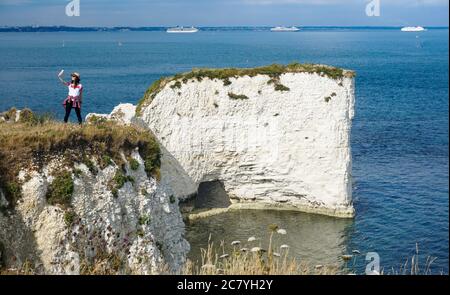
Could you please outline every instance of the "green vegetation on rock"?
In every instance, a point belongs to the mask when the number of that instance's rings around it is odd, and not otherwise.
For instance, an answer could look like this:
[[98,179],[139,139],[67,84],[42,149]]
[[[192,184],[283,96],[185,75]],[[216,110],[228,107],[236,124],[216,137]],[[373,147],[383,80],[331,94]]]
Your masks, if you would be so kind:
[[290,88],[287,87],[281,84],[276,84],[275,89],[275,91],[290,91]]
[[245,95],[238,95],[230,92],[229,94],[228,92],[228,95],[230,99],[239,100],[244,100],[249,99],[249,97]]
[[145,105],[149,105],[160,91],[171,81],[167,78],[160,78],[160,79],[156,81],[148,88],[143,97],[139,102],[136,109],[136,114],[141,114],[142,108]]
[[103,156],[102,157],[100,163],[102,169],[103,169],[113,164],[113,162],[110,156],[106,155],[105,155]]
[[176,81],[173,85],[169,86],[173,89],[179,89],[183,86],[182,85],[180,81]]
[[76,213],[75,212],[71,210],[67,210],[64,214],[64,220],[65,224],[69,227],[72,226],[75,221],[75,220],[77,217]]
[[324,98],[325,102],[327,102],[327,103],[331,101],[333,97],[336,97],[337,95],[334,91],[331,95]]
[[[9,207],[13,207],[16,202],[20,199],[21,195],[21,188],[20,184],[17,180],[13,179],[15,180],[10,180],[3,183],[3,185],[0,181],[0,184],[2,184],[4,194],[9,204]],[[1,177],[0,180],[1,182]]]
[[16,116],[17,110],[16,108],[11,108],[11,109],[3,113],[2,116],[6,121],[15,120]]
[[139,162],[135,159],[131,158],[129,161],[130,166],[131,170],[135,171],[138,170],[139,166],[140,166]]
[[20,112],[14,107],[9,110],[0,114],[0,123],[6,123],[4,122],[12,123],[16,123],[16,122],[24,124],[31,125],[41,124],[46,122],[52,120],[53,116],[49,114],[37,114],[33,113],[30,109],[26,108],[20,111]]
[[140,217],[138,222],[140,223],[138,224],[142,226],[150,224],[151,220],[150,216],[146,215]]
[[132,176],[128,176],[123,173],[124,172],[118,171],[113,179],[116,184],[116,188],[120,189],[121,188],[125,185],[126,182],[129,182],[134,183],[135,180],[134,179]]
[[171,195],[169,199],[170,203],[173,204],[176,202],[176,197],[173,195]]
[[73,172],[75,177],[80,178],[82,176],[83,172],[82,170],[78,169],[74,169]]
[[37,123],[39,119],[38,118],[30,109],[23,109],[20,114],[19,118],[19,122],[22,123],[26,123],[33,124]]
[[91,173],[95,175],[98,173],[98,169],[93,161],[85,155],[82,161],[88,168]]
[[66,208],[70,206],[72,196],[74,189],[74,183],[72,178],[72,174],[68,171],[63,171],[54,176],[54,180],[49,186],[48,191],[46,196],[47,202],[51,205],[60,205]]
[[107,118],[103,117],[104,116],[91,115],[88,120],[88,123],[96,124],[100,123],[104,123],[107,122]]
[[117,198],[119,189],[123,188],[124,185],[128,182],[134,183],[135,181],[133,177],[125,175],[125,173],[119,169],[111,180],[108,185],[114,197]]
[[143,146],[143,151],[144,167],[147,174],[152,176],[158,180],[159,180],[160,176],[160,171],[159,169],[161,165],[161,153],[160,148],[157,142],[153,141],[154,142],[148,142],[144,148]]

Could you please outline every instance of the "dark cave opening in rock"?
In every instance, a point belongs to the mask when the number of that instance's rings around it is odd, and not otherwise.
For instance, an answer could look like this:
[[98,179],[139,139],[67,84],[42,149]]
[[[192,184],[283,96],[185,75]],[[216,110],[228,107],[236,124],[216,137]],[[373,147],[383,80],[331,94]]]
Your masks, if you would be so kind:
[[207,208],[226,208],[230,206],[231,202],[229,197],[225,190],[224,185],[221,181],[216,180],[214,181],[202,182],[199,186],[197,197],[196,197],[194,206],[196,209]]

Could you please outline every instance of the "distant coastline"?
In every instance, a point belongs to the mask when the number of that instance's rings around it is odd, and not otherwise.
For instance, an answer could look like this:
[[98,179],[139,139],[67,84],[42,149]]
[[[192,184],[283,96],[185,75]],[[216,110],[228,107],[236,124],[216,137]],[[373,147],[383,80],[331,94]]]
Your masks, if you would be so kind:
[[[85,27],[63,26],[0,26],[0,32],[110,32],[133,31],[161,32],[166,31],[168,27],[129,27],[125,26],[111,27]],[[400,30],[403,26],[301,26],[302,31],[318,31],[322,30],[326,31],[333,30]],[[233,26],[201,27],[197,27],[202,31],[269,31],[273,26]],[[448,29],[448,27],[427,27],[427,29]]]

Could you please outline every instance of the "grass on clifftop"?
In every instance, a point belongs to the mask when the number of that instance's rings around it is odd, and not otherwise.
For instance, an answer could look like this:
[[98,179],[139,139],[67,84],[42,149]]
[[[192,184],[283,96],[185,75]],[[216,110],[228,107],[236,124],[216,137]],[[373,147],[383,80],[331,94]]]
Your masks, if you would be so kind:
[[[275,64],[267,66],[254,68],[245,68],[201,69],[194,69],[190,72],[176,75],[174,76],[162,78],[158,80],[150,86],[138,104],[136,112],[140,115],[143,107],[148,106],[160,91],[169,83],[173,81],[177,82],[171,86],[172,89],[181,88],[183,82],[185,84],[191,81],[201,81],[207,78],[211,80],[222,80],[225,86],[232,85],[230,78],[236,78],[245,76],[254,77],[258,75],[266,75],[277,80],[282,74],[289,73],[314,73],[334,79],[340,79],[346,77],[354,77],[355,75],[354,71],[349,71],[339,68],[324,65],[292,63],[288,65],[283,65]],[[279,87],[278,91],[285,91],[288,89]]]
[[[75,163],[84,163],[90,168],[91,172],[96,173],[93,160],[101,166],[106,166],[113,161],[120,167],[125,166],[121,153],[128,157],[137,148],[145,162],[146,172],[152,176],[159,174],[161,152],[158,144],[154,137],[148,131],[129,126],[123,126],[110,122],[103,122],[82,126],[61,123],[35,115],[29,109],[21,113],[27,114],[27,118],[16,122],[1,120],[2,117],[0,113],[0,186],[4,192],[11,207],[20,198],[21,194],[20,190],[21,184],[18,178],[19,170],[24,169],[39,170],[53,158],[59,156],[63,158],[67,168],[72,169]],[[67,200],[63,197],[68,195],[71,189],[66,177],[61,174],[59,178],[55,176],[61,186],[57,186],[48,197],[50,202],[65,204]]]

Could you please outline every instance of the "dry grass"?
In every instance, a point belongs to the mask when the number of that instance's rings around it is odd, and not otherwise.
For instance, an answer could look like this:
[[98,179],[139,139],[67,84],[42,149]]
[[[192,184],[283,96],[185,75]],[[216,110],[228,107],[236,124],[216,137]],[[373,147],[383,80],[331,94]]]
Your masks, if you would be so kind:
[[[355,264],[357,255],[343,255],[344,265],[312,265],[303,261],[299,261],[289,256],[289,246],[285,245],[277,245],[274,241],[274,235],[284,234],[288,233],[274,224],[269,226],[269,231],[268,246],[266,250],[256,245],[261,245],[260,241],[256,240],[252,237],[246,242],[235,241],[231,243],[232,249],[227,251],[223,240],[218,247],[209,239],[206,249],[201,249],[201,261],[195,262],[189,260],[184,267],[182,274],[187,275],[341,275],[358,274],[362,275],[365,273],[358,273],[355,269]],[[416,254],[407,260],[397,268],[392,268],[387,271],[383,268],[379,272],[380,275],[432,275],[432,264],[437,259],[429,256],[423,260],[419,259],[419,249],[416,243]],[[348,266],[353,258],[353,267]],[[442,270],[440,274],[444,274]]]
[[339,266],[313,266],[305,262],[301,262],[289,257],[289,247],[286,245],[276,245],[274,242],[274,235],[285,234],[283,229],[279,229],[277,225],[271,225],[269,228],[270,235],[267,250],[256,246],[254,241],[250,237],[247,247],[242,246],[241,241],[235,241],[231,243],[233,248],[230,252],[226,253],[224,241],[218,248],[209,239],[207,249],[201,249],[201,262],[199,265],[189,260],[185,267],[182,274],[189,275],[334,275],[339,274],[340,270]]
[[119,126],[112,122],[101,122],[80,127],[76,125],[59,123],[51,120],[34,119],[24,122],[4,122],[0,124],[0,186],[5,193],[10,204],[14,204],[20,196],[20,184],[18,180],[18,174],[21,169],[39,170],[51,159],[61,155],[69,168],[75,163],[85,162],[87,166],[95,170],[91,159],[94,158],[100,164],[106,161],[113,161],[121,167],[124,163],[122,153],[127,157],[137,148],[145,162],[146,172],[150,175],[158,175],[161,154],[159,146],[156,140],[148,131],[129,126]]
[[[244,252],[240,246],[236,244],[230,254],[226,254],[223,242],[217,246],[213,244],[210,240],[206,249],[201,249],[202,254],[200,265],[189,260],[179,274],[184,275],[336,275],[355,274],[352,271],[335,266],[313,266],[304,262],[300,262],[293,258],[289,258],[288,249],[280,254],[274,251],[280,247],[272,246],[272,239],[273,235],[271,235],[268,251],[251,251],[251,248]],[[80,275],[111,275],[132,274],[131,270],[127,266],[125,260],[115,253],[109,253],[100,251],[94,259],[82,259],[80,266]],[[381,270],[380,275],[432,275],[431,267],[436,258],[427,257],[424,263],[420,263],[418,248],[416,253],[413,257],[406,260],[398,269],[392,268],[389,271]],[[34,275],[38,274],[33,265],[30,261],[25,261],[20,269],[0,269],[0,275]],[[155,273],[172,275],[174,273],[170,271],[167,265],[162,265]],[[443,271],[439,274],[444,275]]]
[[0,275],[19,275],[23,276],[30,275],[34,275],[38,274],[36,273],[34,265],[29,261],[27,259],[22,265],[20,269],[14,268],[10,268],[0,269]]
[[97,256],[91,263],[87,260],[83,260],[80,265],[80,275],[119,275],[122,271],[123,266],[124,268],[124,259],[115,254],[105,254]]
[[[246,68],[202,69],[194,69],[190,72],[176,75],[174,76],[162,78],[158,80],[150,86],[139,103],[136,111],[138,115],[141,114],[142,108],[151,104],[151,103],[158,93],[168,84],[173,81],[177,81],[170,87],[173,89],[177,89],[181,88],[183,82],[185,84],[191,81],[201,81],[207,78],[211,80],[222,80],[225,86],[232,85],[231,78],[236,78],[245,76],[254,77],[258,75],[266,75],[277,81],[282,74],[289,73],[314,73],[334,79],[340,79],[346,77],[354,77],[355,73],[351,71],[346,71],[340,68],[323,65],[313,64],[308,64],[292,63],[288,65],[283,65],[275,64],[263,67],[251,68]],[[278,86],[278,91],[288,91],[287,86],[286,88]]]
[[[416,244],[416,253],[410,258],[406,259],[406,261],[397,268],[399,269],[392,268],[389,270],[382,270],[381,274],[394,275],[432,275],[432,266],[434,262],[437,258],[428,256],[426,257],[424,262],[422,264],[419,252],[419,246],[420,245]],[[444,274],[442,271],[440,274]]]
[[314,267],[305,262],[300,262],[293,258],[289,258],[287,250],[279,256],[265,252],[258,251],[254,252],[250,250],[244,252],[237,249],[230,254],[220,254],[219,250],[215,248],[213,243],[209,243],[207,249],[202,249],[202,261],[200,266],[191,261],[188,261],[183,271],[183,275],[333,275],[338,274],[339,268],[334,266],[328,266]]

